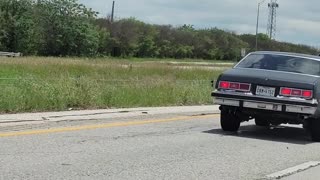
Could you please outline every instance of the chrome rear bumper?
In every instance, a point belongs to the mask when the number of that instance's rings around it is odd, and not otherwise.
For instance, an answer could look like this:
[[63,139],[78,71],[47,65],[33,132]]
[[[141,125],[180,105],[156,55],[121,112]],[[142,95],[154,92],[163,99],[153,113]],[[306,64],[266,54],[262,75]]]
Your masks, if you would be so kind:
[[314,115],[317,109],[318,108],[313,106],[297,105],[287,104],[268,102],[249,100],[244,100],[228,98],[222,98],[218,97],[214,99],[214,104],[221,105],[239,107],[247,108],[252,109],[266,110],[273,111],[281,112],[296,113],[310,115]]

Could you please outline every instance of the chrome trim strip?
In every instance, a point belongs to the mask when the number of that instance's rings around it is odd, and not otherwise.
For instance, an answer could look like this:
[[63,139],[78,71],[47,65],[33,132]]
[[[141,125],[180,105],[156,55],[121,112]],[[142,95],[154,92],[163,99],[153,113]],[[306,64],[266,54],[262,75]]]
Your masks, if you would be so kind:
[[214,104],[223,105],[232,106],[239,107],[240,105],[240,101],[238,100],[234,100],[221,98],[217,98],[214,100]]
[[278,111],[282,111],[282,105],[278,104],[267,103],[259,102],[252,102],[244,101],[243,106],[243,107],[256,109],[269,110]]
[[293,106],[289,105],[287,106],[286,107],[286,111],[288,112],[299,113],[310,114],[314,114],[316,112],[316,108],[315,107],[311,107],[297,106]]
[[[281,104],[264,102],[250,101],[243,101],[243,107],[253,109],[267,110],[281,112],[282,110],[282,106],[285,105],[286,107],[286,112],[292,113],[296,113],[307,114],[312,115],[316,113],[317,107],[313,107],[294,105]],[[232,106],[239,107],[240,105],[240,100],[224,98],[215,98],[214,103],[214,104],[221,105]]]
[[[287,97],[283,96],[271,97],[260,96],[256,96],[251,93],[252,94],[247,93],[231,91],[225,90],[219,91],[221,90],[216,90],[212,92],[214,93],[218,93],[224,95],[239,95],[245,97],[263,97],[270,100],[282,100],[286,101],[286,100],[290,101],[294,100],[298,102],[305,102],[313,104],[318,104],[319,102],[315,99],[311,99],[309,100],[301,98],[297,99],[292,99],[296,97]],[[226,99],[233,99],[231,98],[223,98]],[[253,100],[247,100],[250,101],[255,101]],[[221,98],[223,97],[218,97]],[[265,102],[268,103],[270,102]],[[257,102],[256,100],[255,102]]]

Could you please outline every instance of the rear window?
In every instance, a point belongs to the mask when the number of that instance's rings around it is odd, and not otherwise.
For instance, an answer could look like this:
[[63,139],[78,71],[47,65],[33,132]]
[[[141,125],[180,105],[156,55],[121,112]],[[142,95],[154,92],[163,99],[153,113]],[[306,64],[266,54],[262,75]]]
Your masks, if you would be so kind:
[[261,69],[278,71],[289,72],[306,74],[320,76],[320,61],[305,58],[289,56],[280,55],[262,54],[252,54],[248,56],[235,67],[238,68],[244,68]]

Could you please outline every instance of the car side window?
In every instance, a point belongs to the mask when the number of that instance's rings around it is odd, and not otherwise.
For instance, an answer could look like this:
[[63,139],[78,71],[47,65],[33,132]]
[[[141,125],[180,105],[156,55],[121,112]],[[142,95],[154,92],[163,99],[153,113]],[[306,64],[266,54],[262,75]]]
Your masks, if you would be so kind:
[[260,69],[262,65],[262,61],[261,60],[265,57],[262,55],[258,55],[252,54],[254,55],[249,55],[246,59],[241,62],[240,63],[237,67],[245,68],[249,68]]

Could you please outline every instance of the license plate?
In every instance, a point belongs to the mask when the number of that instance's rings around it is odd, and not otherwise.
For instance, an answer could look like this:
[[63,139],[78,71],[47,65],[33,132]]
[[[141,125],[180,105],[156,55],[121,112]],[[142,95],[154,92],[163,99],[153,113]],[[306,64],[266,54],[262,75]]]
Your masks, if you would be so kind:
[[263,96],[274,97],[275,93],[275,88],[261,86],[257,86],[256,93],[256,95]]

